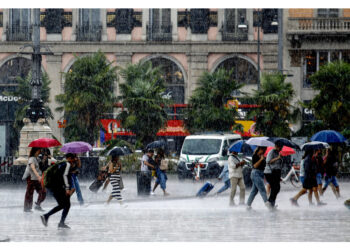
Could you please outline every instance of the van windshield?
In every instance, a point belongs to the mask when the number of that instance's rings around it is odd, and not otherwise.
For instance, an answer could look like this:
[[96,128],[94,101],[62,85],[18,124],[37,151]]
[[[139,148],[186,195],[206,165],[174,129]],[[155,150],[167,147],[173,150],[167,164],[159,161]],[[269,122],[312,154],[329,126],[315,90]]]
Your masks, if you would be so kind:
[[220,139],[186,139],[182,147],[182,154],[197,155],[201,155],[218,154],[220,151],[221,144],[222,140]]

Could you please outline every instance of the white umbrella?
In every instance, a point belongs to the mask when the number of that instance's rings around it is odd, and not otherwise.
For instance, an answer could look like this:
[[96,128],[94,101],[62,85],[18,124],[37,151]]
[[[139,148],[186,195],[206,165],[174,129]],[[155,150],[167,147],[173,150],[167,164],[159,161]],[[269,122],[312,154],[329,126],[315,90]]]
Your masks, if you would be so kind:
[[319,149],[330,148],[330,145],[328,143],[319,141],[314,141],[306,143],[301,146],[301,150],[315,150]]
[[260,146],[264,147],[268,147],[270,146],[274,147],[275,145],[275,144],[267,139],[270,137],[255,137],[248,139],[246,142],[246,144]]

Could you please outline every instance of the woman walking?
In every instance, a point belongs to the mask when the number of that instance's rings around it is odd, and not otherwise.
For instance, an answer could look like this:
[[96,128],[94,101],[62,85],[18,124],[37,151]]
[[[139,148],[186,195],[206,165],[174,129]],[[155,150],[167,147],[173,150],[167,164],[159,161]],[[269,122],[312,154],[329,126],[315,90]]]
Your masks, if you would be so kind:
[[164,196],[166,196],[170,194],[166,192],[166,182],[168,178],[167,179],[166,170],[161,170],[161,165],[162,161],[165,161],[164,151],[161,149],[159,149],[155,158],[155,169],[157,178],[152,192],[154,193],[155,190],[160,183],[161,188],[163,191]]
[[39,164],[37,160],[37,158],[41,152],[41,148],[33,147],[30,152],[28,163],[26,168],[25,173],[22,179],[25,179],[27,182],[27,187],[25,195],[24,206],[24,212],[32,212],[33,198],[34,188],[38,194],[37,202],[35,204],[35,208],[33,209],[40,211],[45,211],[40,207],[41,203],[45,200],[46,196],[46,191],[42,188],[41,181],[41,177],[42,173],[39,168]]
[[[303,162],[305,174],[304,177],[303,187],[299,192],[299,193],[292,198],[290,200],[293,206],[298,206],[298,204],[297,200],[309,190],[309,192],[313,192],[315,196],[317,202],[317,206],[326,205],[326,203],[321,202],[319,198],[317,187],[318,187],[316,178],[317,172],[317,170],[316,161],[313,161],[313,150],[307,150],[304,155],[303,157],[304,161]],[[311,202],[311,195],[309,195],[309,202]]]
[[110,182],[112,186],[112,192],[107,201],[107,204],[109,204],[112,199],[115,198],[119,201],[120,205],[125,208],[128,205],[124,204],[123,205],[123,200],[121,194],[120,184],[121,176],[121,172],[122,166],[120,161],[119,160],[119,156],[113,156],[112,154],[112,159],[108,166],[108,172],[110,175]]
[[251,178],[253,185],[247,203],[247,209],[249,210],[251,209],[251,205],[253,202],[258,192],[260,192],[260,194],[265,204],[268,208],[271,208],[271,205],[268,201],[266,190],[264,184],[264,172],[266,164],[266,160],[264,156],[265,150],[266,152],[266,147],[258,147],[254,152],[252,159],[253,168],[251,174]]

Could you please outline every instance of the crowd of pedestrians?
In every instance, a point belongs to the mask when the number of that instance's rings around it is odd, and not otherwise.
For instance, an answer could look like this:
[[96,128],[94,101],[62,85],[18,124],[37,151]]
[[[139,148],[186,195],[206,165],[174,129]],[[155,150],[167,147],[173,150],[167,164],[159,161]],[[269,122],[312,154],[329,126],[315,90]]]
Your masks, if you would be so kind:
[[[24,202],[24,213],[32,212],[34,190],[39,194],[34,209],[44,212],[40,204],[45,200],[47,192],[52,194],[57,202],[57,206],[41,216],[42,223],[47,227],[50,216],[63,209],[58,228],[70,228],[64,223],[70,209],[70,198],[75,191],[79,204],[84,206],[84,201],[78,179],[81,162],[77,154],[69,153],[65,155],[66,160],[61,162],[52,162],[50,151],[47,149],[32,147],[23,178],[27,183],[27,187]],[[281,155],[282,145],[276,142],[275,147],[266,154],[267,147],[259,146],[255,149],[252,158],[252,169],[251,174],[252,188],[245,204],[245,187],[243,175],[243,167],[247,162],[239,158],[237,152],[231,152],[218,180],[223,180],[224,185],[215,193],[218,195],[230,188],[229,205],[236,206],[234,199],[237,187],[239,187],[239,205],[246,205],[248,210],[252,209],[252,203],[259,192],[266,207],[271,210],[277,208],[276,199],[280,190],[281,174],[284,159]],[[310,205],[315,205],[312,201],[312,195],[316,200],[316,206],[327,205],[320,200],[330,183],[336,198],[340,197],[339,185],[336,177],[338,165],[337,158],[337,150],[325,149],[326,154],[322,155],[322,150],[306,150],[300,164],[300,179],[302,183],[302,188],[290,201],[293,206],[298,206],[298,199],[308,192],[308,200]],[[166,189],[168,161],[165,157],[164,150],[159,149],[154,157],[154,149],[148,149],[141,158],[140,172],[149,176],[149,194],[153,196],[159,185],[165,197],[169,195]],[[111,183],[112,191],[105,205],[108,205],[114,197],[123,208],[128,207],[123,202],[121,191],[124,187],[121,176],[122,166],[119,156],[112,156],[110,160],[102,170],[106,172],[106,178],[103,190]],[[55,163],[56,171],[51,171],[50,165]],[[151,189],[152,179],[154,184]]]

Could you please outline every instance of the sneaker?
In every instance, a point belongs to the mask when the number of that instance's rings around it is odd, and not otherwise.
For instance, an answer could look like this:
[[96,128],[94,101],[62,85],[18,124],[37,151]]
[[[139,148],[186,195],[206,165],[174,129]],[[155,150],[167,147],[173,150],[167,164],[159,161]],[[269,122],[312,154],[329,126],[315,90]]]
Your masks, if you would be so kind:
[[42,209],[43,208],[39,205],[37,205],[33,208],[38,211],[44,212],[46,210]]
[[299,207],[297,200],[293,199],[295,198],[290,198],[290,201],[293,207],[294,206]]
[[234,202],[230,202],[229,205],[230,207],[234,207],[235,205],[235,203]]
[[270,211],[272,209],[272,205],[268,200],[266,203],[265,201],[265,205]]
[[166,192],[165,191],[164,196],[169,196],[170,194]]
[[47,219],[45,215],[41,215],[40,217],[42,222],[45,227],[47,227],[48,221],[48,217]]
[[252,210],[252,207],[248,205],[246,208],[247,212],[248,211]]
[[321,201],[317,203],[317,206],[320,206],[327,205],[327,203]]
[[59,229],[70,229],[70,227],[64,223],[59,223],[58,226]]
[[156,194],[152,191],[151,190],[150,195],[154,195]]
[[309,206],[315,206],[315,203],[311,202],[309,202]]
[[24,212],[27,213],[31,213],[34,212],[30,209],[24,209]]

